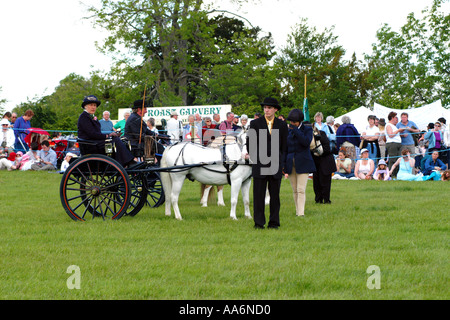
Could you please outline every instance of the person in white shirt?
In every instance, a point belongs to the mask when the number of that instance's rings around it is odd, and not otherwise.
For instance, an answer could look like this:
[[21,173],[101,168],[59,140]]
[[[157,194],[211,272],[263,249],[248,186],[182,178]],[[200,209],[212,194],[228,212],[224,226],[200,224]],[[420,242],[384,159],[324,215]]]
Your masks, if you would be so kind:
[[167,122],[167,127],[166,125],[167,133],[170,137],[171,144],[173,144],[182,140],[182,136],[183,132],[182,123],[178,118],[178,114],[176,111],[172,111],[171,116],[171,117]]
[[10,128],[10,124],[9,121],[5,118],[0,121],[1,128],[0,135],[0,144],[3,149],[8,153],[13,151],[14,147],[15,140],[15,136],[13,131],[14,130]]
[[[388,122],[385,129],[386,131],[386,150],[389,156],[388,167],[392,168],[393,165],[401,155],[401,147],[402,147],[400,134],[406,129],[404,128],[397,128],[396,126],[399,120],[398,121],[397,113],[392,111],[388,116]],[[396,178],[398,170],[397,166],[394,171],[391,175],[392,178]]]
[[366,148],[369,152],[369,159],[371,159],[376,163],[380,156],[380,152],[378,140],[379,140],[380,132],[379,128],[375,125],[376,115],[368,115],[368,125],[365,130],[361,136],[362,144],[362,148]]

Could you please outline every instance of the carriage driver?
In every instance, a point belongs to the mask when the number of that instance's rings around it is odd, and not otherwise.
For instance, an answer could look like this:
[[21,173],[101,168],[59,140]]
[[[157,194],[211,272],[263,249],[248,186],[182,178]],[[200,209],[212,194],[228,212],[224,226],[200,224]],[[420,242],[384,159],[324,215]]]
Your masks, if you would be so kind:
[[[83,154],[104,154],[105,143],[105,139],[110,138],[113,140],[116,148],[115,158],[123,167],[128,167],[135,163],[133,156],[118,136],[119,134],[114,132],[109,134],[105,134],[101,132],[101,126],[95,115],[97,108],[101,103],[94,94],[89,96],[85,97],[81,105],[84,110],[80,115],[78,121],[78,134],[79,142],[83,149]],[[83,140],[87,140],[83,144]]]
[[127,120],[125,126],[125,137],[130,141],[132,154],[136,157],[142,157],[144,154],[145,138],[144,140],[145,135],[158,136],[158,134],[150,130],[144,121],[143,117],[147,112],[148,104],[142,100],[138,100],[133,103],[132,113]]

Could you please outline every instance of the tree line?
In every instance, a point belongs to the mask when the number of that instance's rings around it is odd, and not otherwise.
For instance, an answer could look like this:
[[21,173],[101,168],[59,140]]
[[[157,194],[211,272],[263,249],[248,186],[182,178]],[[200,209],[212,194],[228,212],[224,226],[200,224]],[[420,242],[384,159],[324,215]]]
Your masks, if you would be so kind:
[[102,0],[100,7],[91,7],[89,19],[93,19],[95,26],[109,31],[111,35],[98,45],[99,51],[114,57],[114,63],[107,72],[94,71],[87,78],[76,74],[70,74],[60,81],[52,94],[21,103],[13,110],[21,114],[27,109],[34,110],[33,126],[57,130],[75,130],[83,96],[96,94],[102,102],[98,112],[110,111],[113,119],[117,117],[118,108],[130,107],[134,101],[145,96],[155,106],[169,106],[231,104],[235,113],[252,115],[261,109],[259,103],[267,96],[276,97],[283,106],[283,112],[302,107],[304,97],[305,75],[307,76],[307,92],[310,114],[320,111],[325,115],[339,116],[361,106],[371,106],[374,102],[398,109],[421,106],[440,99],[445,107],[450,103],[450,16],[442,11],[442,5],[449,0],[432,0],[430,7],[425,7],[419,19],[412,13],[408,15],[406,24],[397,32],[386,24],[377,31],[377,40],[372,46],[372,52],[358,60],[355,54],[349,59],[345,59],[346,51],[339,43],[333,27],[320,30],[309,25],[306,18],[301,19],[292,29],[284,46],[280,50],[275,49],[271,33],[267,34],[238,15],[220,12],[211,7],[206,7],[202,0],[124,0],[120,1]]

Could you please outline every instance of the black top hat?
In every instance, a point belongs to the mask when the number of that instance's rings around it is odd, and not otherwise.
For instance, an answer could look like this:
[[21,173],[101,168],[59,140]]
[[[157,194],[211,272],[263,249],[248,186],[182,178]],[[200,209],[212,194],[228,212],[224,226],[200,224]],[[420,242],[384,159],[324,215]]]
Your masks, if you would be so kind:
[[97,98],[95,95],[91,95],[89,96],[84,97],[84,99],[81,106],[82,106],[83,109],[85,105],[93,103],[97,103],[97,108],[101,103]]
[[263,107],[267,105],[268,106],[272,106],[279,110],[281,109],[280,105],[279,105],[277,100],[275,98],[267,97],[266,97],[261,105]]
[[287,119],[288,121],[299,122],[303,122],[304,118],[304,116],[303,112],[299,109],[292,109],[289,113]]
[[134,101],[132,108],[133,109],[138,109],[143,107],[148,108],[149,108],[149,103],[147,102],[143,103],[145,102],[142,99]]

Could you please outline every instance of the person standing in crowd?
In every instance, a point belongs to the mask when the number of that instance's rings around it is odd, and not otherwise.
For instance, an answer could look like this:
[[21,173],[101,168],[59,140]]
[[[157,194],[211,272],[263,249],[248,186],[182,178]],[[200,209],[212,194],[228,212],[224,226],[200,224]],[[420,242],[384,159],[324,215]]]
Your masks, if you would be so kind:
[[188,124],[186,124],[183,128],[183,141],[191,141],[191,142],[200,144],[202,141],[201,137],[202,131],[201,122],[199,123],[195,121],[195,116],[193,115],[189,115],[188,118]]
[[402,145],[401,150],[405,149],[409,150],[411,154],[415,154],[415,147],[414,136],[412,135],[418,134],[420,131],[417,125],[413,122],[408,119],[408,113],[404,112],[401,115],[401,121],[395,126],[398,128],[404,128],[405,130],[401,135],[401,143]]
[[309,174],[316,171],[315,165],[310,150],[310,144],[313,137],[313,131],[311,126],[303,125],[304,116],[302,111],[298,109],[294,109],[289,112],[287,119],[290,123],[288,127],[287,152],[285,167],[284,169],[285,177],[289,179],[293,190],[293,194],[296,211],[296,216],[304,216],[306,197],[306,190]]
[[135,164],[134,157],[124,144],[119,138],[117,133],[113,132],[108,134],[102,133],[100,124],[95,115],[97,108],[101,103],[94,94],[89,96],[85,97],[81,105],[83,111],[80,115],[78,121],[78,138],[82,140],[89,140],[85,142],[79,141],[80,145],[80,149],[82,149],[84,154],[105,154],[105,139],[111,138],[115,145],[116,151],[115,158],[122,166],[126,167]]
[[130,112],[126,111],[124,114],[124,119],[121,120],[116,123],[113,128],[117,131],[115,132],[120,132],[120,135],[123,136],[125,132],[125,128],[126,122],[130,115]]
[[172,111],[170,117],[170,118],[167,122],[167,134],[169,135],[171,144],[175,144],[177,142],[182,141],[183,137],[183,131],[182,122],[178,119],[178,115],[177,111]]
[[323,116],[322,112],[317,112],[314,117],[315,121],[314,125],[318,130],[323,131],[325,132],[327,136],[327,140],[331,142],[330,135],[330,130],[327,124],[322,122],[323,120]]
[[52,149],[51,148],[49,143],[48,140],[44,140],[41,144],[41,150],[38,151],[39,162],[35,162],[35,163],[31,165],[31,170],[40,171],[47,171],[56,170],[57,164],[57,157],[56,152]]
[[382,119],[379,119],[378,127],[379,131],[379,137],[378,142],[380,150],[380,158],[386,160],[386,140],[385,129],[386,123],[384,118],[380,118]]
[[441,152],[442,157],[445,164],[447,164],[447,168],[449,168],[450,158],[450,133],[449,126],[446,125],[446,119],[442,117],[437,120],[440,122],[441,126],[441,131],[443,139],[443,145],[445,150]]
[[207,116],[206,116],[204,120],[205,120],[205,126],[203,126],[202,131],[203,146],[207,146],[211,141],[213,137],[215,139],[216,134],[215,136],[213,129],[216,129],[216,124],[213,124],[212,121],[211,117]]
[[223,135],[227,135],[226,134],[234,131],[233,129],[233,125],[234,113],[232,112],[227,112],[226,117],[227,119],[224,121],[219,125],[219,129],[222,133]]
[[15,138],[13,130],[9,127],[10,125],[9,121],[7,119],[3,118],[0,122],[1,127],[0,136],[0,143],[1,147],[5,150],[6,154],[12,152],[14,148]]
[[334,128],[335,120],[333,116],[328,116],[326,119],[326,124],[328,127],[330,134],[329,136],[330,144],[331,151],[332,153],[337,155],[338,154],[338,150],[336,146],[336,132]]
[[248,117],[246,114],[242,114],[240,119],[241,121],[241,127],[244,132],[248,131],[249,128]]
[[373,160],[375,164],[380,157],[380,153],[378,141],[380,133],[379,128],[375,126],[375,122],[376,116],[374,115],[368,115],[368,125],[366,128],[365,132],[363,132],[361,136],[362,144],[362,148],[368,149],[369,158]]
[[101,129],[102,133],[107,134],[111,133],[115,131],[113,123],[110,119],[110,112],[108,111],[104,111],[103,113],[103,117],[99,122],[101,126]]
[[10,128],[13,128],[16,121],[18,117],[17,113],[13,112],[12,111],[11,117],[9,121],[10,121]]
[[[385,128],[386,132],[386,150],[389,156],[388,166],[390,169],[400,156],[401,151],[401,139],[400,134],[405,131],[405,128],[397,128],[396,126],[398,122],[398,118],[396,112],[391,111],[388,116],[388,123]],[[396,179],[398,168],[395,168],[395,170],[391,172],[391,177]]]
[[319,139],[323,148],[323,153],[321,156],[317,156],[313,155],[313,159],[315,164],[316,170],[313,174],[313,187],[315,195],[315,202],[318,203],[331,204],[330,196],[331,190],[332,173],[338,170],[337,169],[333,154],[331,152],[330,143],[326,134],[324,131],[319,131],[320,135]]
[[[246,155],[246,159],[250,158],[253,163],[252,167],[254,212],[254,227],[258,229],[263,229],[266,223],[265,210],[265,204],[266,188],[268,187],[270,198],[270,213],[268,227],[277,229],[280,225],[279,213],[280,209],[280,188],[287,148],[287,143],[288,129],[285,122],[275,117],[275,113],[281,109],[276,99],[271,97],[266,97],[261,105],[264,111],[264,116],[250,122],[250,128],[246,143],[249,154]],[[267,150],[267,159],[261,159],[261,150]]]
[[441,131],[440,132],[441,124],[438,122],[434,123],[430,123],[428,126],[429,131],[425,134],[424,139],[429,142],[427,152],[431,154],[434,150],[439,152],[443,143],[443,137]]
[[154,118],[152,117],[147,120],[147,124],[148,128],[156,134],[159,134],[159,130],[156,127],[156,122]]
[[217,114],[217,113],[213,115],[212,124],[216,125],[217,126],[221,125],[220,124],[220,114]]
[[23,116],[18,118],[15,122],[14,124],[14,128],[15,142],[14,148],[17,152],[18,150],[27,152],[29,149],[28,145],[26,144],[24,140],[27,134],[27,129],[31,128],[31,124],[30,122],[33,116],[34,116],[34,112],[30,109],[25,112]]
[[360,142],[360,135],[357,130],[355,126],[351,123],[351,119],[347,116],[343,116],[342,119],[342,125],[340,125],[336,132],[336,147],[340,150],[342,146],[345,142],[348,142],[355,147],[358,147]]

